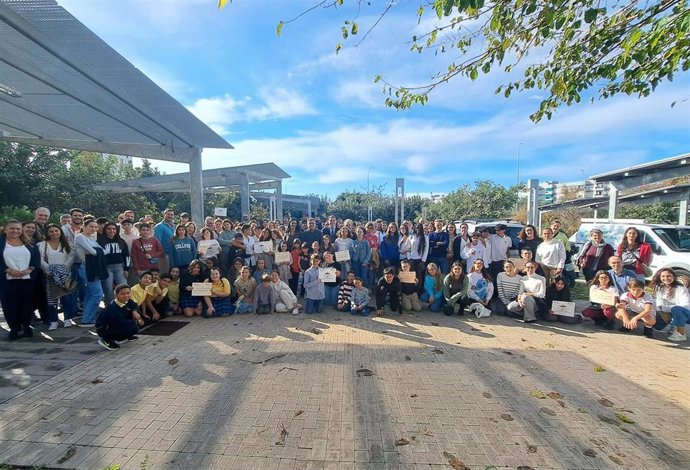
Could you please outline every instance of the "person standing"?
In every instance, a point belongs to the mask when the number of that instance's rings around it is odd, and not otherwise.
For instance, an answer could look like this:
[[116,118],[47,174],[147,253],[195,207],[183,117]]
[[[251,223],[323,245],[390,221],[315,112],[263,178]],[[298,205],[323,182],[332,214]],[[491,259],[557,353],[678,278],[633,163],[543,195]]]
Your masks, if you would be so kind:
[[35,210],[34,221],[37,231],[42,241],[47,237],[47,231],[50,215],[51,214],[49,209],[44,207],[40,207]]
[[442,276],[443,275],[448,274],[449,269],[447,256],[449,244],[449,234],[444,230],[443,221],[442,219],[436,219],[434,222],[434,231],[429,233],[428,237],[429,241],[429,250],[427,260],[431,263],[436,264]]
[[168,208],[163,211],[163,220],[154,226],[153,235],[160,243],[165,253],[159,259],[158,267],[161,273],[165,274],[169,272],[170,262],[172,255],[173,248],[170,241],[175,234],[174,215],[174,211]]
[[160,258],[164,255],[164,250],[160,242],[156,238],[152,236],[151,227],[149,223],[144,223],[139,226],[140,237],[132,243],[132,252],[131,254],[134,267],[139,275],[154,268],[158,268]]
[[97,224],[95,220],[91,219],[85,223],[82,233],[76,236],[74,245],[77,258],[80,262],[80,271],[81,281],[85,288],[84,308],[82,320],[80,324],[81,327],[94,327],[99,308],[99,304],[103,295],[103,291],[101,281],[107,278],[108,274],[103,249],[93,237],[97,231]]
[[496,233],[489,236],[491,263],[489,269],[495,284],[496,283],[498,274],[503,271],[503,264],[510,256],[510,249],[512,246],[512,240],[505,232],[507,227],[503,224],[497,224],[495,228]]
[[542,234],[544,241],[538,245],[535,259],[545,273],[546,283],[550,285],[555,277],[562,274],[566,259],[566,254],[565,249],[561,241],[553,238],[553,233],[552,229],[547,227],[543,229]]
[[614,255],[614,248],[603,239],[603,232],[595,227],[590,233],[591,240],[585,243],[581,251],[581,255],[578,259],[578,265],[584,276],[586,281],[589,282],[593,279],[595,274],[600,270],[605,270],[608,265],[608,259]]

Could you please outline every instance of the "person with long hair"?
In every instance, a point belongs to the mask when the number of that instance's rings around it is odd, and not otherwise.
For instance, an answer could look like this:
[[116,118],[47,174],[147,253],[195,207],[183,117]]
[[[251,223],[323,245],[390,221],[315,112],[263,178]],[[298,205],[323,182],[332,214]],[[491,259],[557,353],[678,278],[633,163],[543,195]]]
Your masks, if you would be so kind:
[[211,295],[203,297],[206,308],[206,316],[228,316],[234,313],[234,307],[231,302],[230,298],[231,294],[231,285],[227,278],[223,278],[220,268],[211,268],[209,275],[205,282],[211,282]]
[[530,223],[522,228],[518,235],[519,242],[517,247],[520,252],[525,247],[530,249],[534,255],[536,252],[538,245],[543,242],[543,239],[538,236],[538,232],[535,226]]
[[556,276],[554,279],[554,283],[547,287],[545,296],[546,310],[544,317],[544,321],[559,321],[568,324],[578,324],[582,322],[582,315],[577,312],[572,316],[562,315],[558,315],[553,312],[552,307],[554,301],[561,302],[571,302],[571,293],[563,276]]
[[275,308],[276,313],[282,313],[290,311],[293,315],[297,315],[301,306],[298,302],[297,298],[290,288],[287,283],[281,280],[279,272],[275,269],[271,274],[271,286],[274,290],[276,303]]
[[356,228],[357,239],[352,242],[351,257],[352,268],[355,272],[356,277],[360,277],[367,288],[370,288],[370,278],[369,274],[372,253],[370,244],[365,237],[365,231],[361,226]]
[[417,277],[421,279],[424,275],[425,268],[429,251],[429,237],[425,234],[424,225],[420,223],[415,226],[414,232],[410,237],[410,250],[408,253],[408,258],[411,262],[412,270],[417,273]]
[[214,237],[214,231],[207,227],[201,229],[201,238],[197,245],[197,251],[199,255],[199,259],[203,262],[211,258],[217,260],[221,250],[220,244],[218,242]]
[[535,274],[537,263],[533,261],[530,261],[525,264],[527,274],[521,278],[517,299],[508,304],[508,311],[523,315],[523,321],[526,323],[534,323],[537,319],[537,314],[541,311],[545,310],[546,305],[544,300],[546,292],[546,282],[545,277]]
[[82,283],[86,290],[82,320],[79,326],[84,327],[94,327],[98,312],[101,299],[103,297],[102,280],[108,277],[108,273],[103,250],[95,238],[97,230],[97,222],[92,219],[85,221],[82,232],[75,236],[74,248],[78,259],[80,263],[80,274]]
[[[338,238],[333,243],[336,253],[345,251],[349,252],[351,259],[353,254],[352,252],[353,242],[350,229],[346,224],[340,230],[338,234]],[[355,270],[350,260],[341,261],[342,270],[346,272],[351,270]],[[353,222],[348,219],[350,227]]]
[[445,277],[443,283],[443,292],[445,301],[444,312],[448,317],[453,314],[460,315],[464,315],[464,308],[469,304],[467,295],[469,284],[468,278],[466,276],[461,262],[456,261],[451,265],[450,272]]
[[248,265],[241,268],[240,276],[234,281],[234,286],[237,293],[238,297],[235,303],[235,312],[240,314],[253,312],[255,308],[255,299],[257,287],[257,283],[251,275],[251,269]]
[[497,277],[496,287],[498,296],[492,303],[492,311],[499,315],[508,315],[507,307],[510,303],[517,300],[519,292],[521,276],[518,275],[515,265],[511,260],[505,260],[503,268],[503,272],[499,273]]
[[399,240],[398,226],[392,221],[387,227],[386,231],[380,243],[379,248],[380,261],[383,268],[388,267],[392,267],[398,269],[400,265]]
[[609,258],[615,254],[613,247],[604,240],[603,233],[600,229],[595,228],[590,231],[590,240],[586,242],[581,250],[578,260],[578,265],[587,282],[591,281],[596,273],[601,270],[607,269]]
[[651,285],[655,293],[656,301],[657,320],[661,323],[658,318],[660,315],[665,323],[671,322],[671,328],[675,327],[675,331],[670,334],[669,340],[679,342],[687,341],[686,324],[690,322],[690,295],[686,286],[678,280],[676,273],[671,268],[661,268],[652,278]]
[[27,301],[34,291],[36,279],[36,270],[40,268],[40,257],[37,249],[22,235],[22,226],[17,220],[11,220],[5,223],[3,234],[0,237],[0,267],[4,273],[0,278],[0,297],[5,318],[9,327],[9,340],[15,340],[19,338],[19,334],[22,329],[26,338],[34,335],[30,325],[33,309],[32,303]]
[[[59,327],[58,308],[59,298],[70,293],[67,289],[70,284],[78,284],[77,280],[72,279],[71,273],[75,258],[75,252],[71,247],[59,225],[55,224],[49,224],[46,229],[46,239],[37,245],[40,256],[48,307],[49,330],[55,330]],[[68,303],[63,305],[64,327],[72,327],[75,323],[71,320],[76,314],[76,310]]]
[[[49,311],[48,302],[46,296],[45,281],[45,274],[41,269],[34,273],[35,278],[34,287],[34,291],[32,295],[33,309],[38,311],[41,321],[46,324],[50,323],[49,318]],[[37,246],[43,239],[42,233],[38,228],[37,222],[33,221],[26,221],[22,223],[22,233],[24,238],[33,246]]]
[[407,224],[402,224],[399,231],[398,247],[399,257],[400,261],[405,260],[409,260],[409,253],[411,249],[410,230]]
[[197,232],[197,228],[195,224],[194,223],[190,221],[185,224],[185,228],[187,233],[187,236],[194,239],[197,243],[199,240],[199,235]]
[[204,267],[203,262],[197,259],[191,261],[186,271],[181,273],[179,288],[180,292],[179,301],[179,306],[184,316],[189,317],[200,316],[202,311],[201,305],[202,297],[192,295],[192,284],[204,281],[203,269]]
[[474,260],[468,275],[469,285],[468,290],[468,294],[471,304],[478,303],[490,310],[490,302],[494,292],[494,285],[491,276],[485,266],[483,259],[479,258]]
[[616,253],[621,259],[623,264],[623,269],[629,269],[635,272],[640,280],[644,280],[645,276],[645,267],[650,264],[652,257],[651,244],[640,241],[640,236],[638,230],[634,227],[628,227],[625,231],[623,239],[617,248]]
[[421,302],[426,303],[429,309],[433,312],[437,312],[441,310],[444,302],[443,283],[443,279],[442,274],[438,267],[435,263],[429,263],[426,268],[427,273],[424,279],[424,291],[420,298]]
[[[462,253],[465,247],[466,246],[471,243],[471,238],[468,232],[469,228],[467,223],[464,222],[460,224],[460,231],[454,237],[449,250],[453,261],[463,261]],[[453,224],[448,224],[451,225],[456,226]]]
[[104,225],[103,234],[97,237],[97,241],[104,251],[105,261],[108,273],[108,277],[102,281],[102,287],[104,292],[105,304],[108,305],[114,298],[114,286],[122,284],[126,284],[126,282],[131,264],[131,260],[127,243],[119,235],[119,229],[116,223],[109,221]]
[[[607,330],[613,330],[616,308],[615,303],[611,305],[595,303],[592,303],[589,307],[585,308],[582,312],[583,317],[592,319],[597,326],[602,326]],[[596,272],[592,279],[589,282],[590,286],[589,289],[590,297],[595,293],[602,291],[610,294],[614,294],[616,298],[620,295],[614,284],[611,274],[607,271],[602,269]]]
[[186,270],[192,260],[196,259],[197,255],[197,244],[195,239],[188,234],[186,227],[180,224],[175,227],[175,233],[169,242],[171,246],[170,266],[179,268],[181,272]]

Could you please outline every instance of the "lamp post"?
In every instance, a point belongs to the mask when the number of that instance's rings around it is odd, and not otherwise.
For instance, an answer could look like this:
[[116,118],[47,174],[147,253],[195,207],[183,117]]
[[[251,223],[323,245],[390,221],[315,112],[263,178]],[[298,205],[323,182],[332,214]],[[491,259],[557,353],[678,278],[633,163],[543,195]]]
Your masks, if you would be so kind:
[[[521,147],[523,144],[521,141],[518,146],[517,157],[516,180],[516,188],[518,188],[520,184],[520,155]],[[519,189],[517,189],[516,192],[516,203],[515,210],[516,216],[519,209]]]

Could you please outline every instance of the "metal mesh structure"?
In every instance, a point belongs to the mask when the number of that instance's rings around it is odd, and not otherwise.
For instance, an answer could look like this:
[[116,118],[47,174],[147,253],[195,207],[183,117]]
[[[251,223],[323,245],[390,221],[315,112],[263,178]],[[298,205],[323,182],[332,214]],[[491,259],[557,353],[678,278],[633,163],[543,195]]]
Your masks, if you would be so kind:
[[0,0],[0,139],[35,144],[153,158],[188,163],[193,158],[194,148],[233,148],[229,144],[53,0]]

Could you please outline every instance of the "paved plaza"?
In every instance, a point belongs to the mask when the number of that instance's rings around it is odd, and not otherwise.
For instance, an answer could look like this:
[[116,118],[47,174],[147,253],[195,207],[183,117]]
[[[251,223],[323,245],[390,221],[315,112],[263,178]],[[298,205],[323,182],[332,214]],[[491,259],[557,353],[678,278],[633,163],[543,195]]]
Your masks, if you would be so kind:
[[351,469],[510,468],[673,469],[690,468],[690,452],[688,348],[664,340],[600,331],[589,322],[578,326],[558,324],[526,325],[501,316],[480,319],[429,313],[362,318],[329,310],[319,315],[235,315],[227,318],[195,319],[171,336],[143,336],[111,353],[99,347],[88,330],[77,328],[38,333],[35,338],[10,343],[2,339],[0,402],[0,463],[28,467],[98,469],[118,463],[122,469]]

